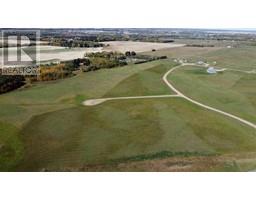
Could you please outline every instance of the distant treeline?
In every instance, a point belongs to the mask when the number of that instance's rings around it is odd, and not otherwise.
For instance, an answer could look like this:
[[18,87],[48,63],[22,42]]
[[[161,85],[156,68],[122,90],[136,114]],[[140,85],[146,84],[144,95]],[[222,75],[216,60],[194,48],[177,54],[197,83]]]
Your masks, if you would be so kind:
[[216,47],[214,45],[206,44],[189,44],[185,46],[188,47],[202,47],[200,48],[207,47]]
[[176,42],[172,39],[170,39],[152,35],[133,35],[113,34],[100,34],[96,35],[89,35],[76,37],[74,36],[66,36],[58,37],[60,36],[46,37],[41,37],[42,41],[46,41],[47,42],[51,45],[57,46],[74,47],[85,47],[97,47],[103,45],[103,44],[99,42],[116,41],[133,41],[152,42],[169,43]]
[[151,57],[153,56],[147,56],[141,55],[137,57],[138,61],[135,61],[134,64],[140,64],[153,61],[157,60],[166,59],[167,59],[167,56],[155,56]]
[[92,47],[94,48],[99,47],[103,47],[104,45],[104,44],[94,41],[83,40],[79,39],[67,39],[59,38],[55,38],[48,41],[47,41],[49,45],[54,46],[58,46],[72,48],[78,47],[83,48],[83,47],[86,48]]

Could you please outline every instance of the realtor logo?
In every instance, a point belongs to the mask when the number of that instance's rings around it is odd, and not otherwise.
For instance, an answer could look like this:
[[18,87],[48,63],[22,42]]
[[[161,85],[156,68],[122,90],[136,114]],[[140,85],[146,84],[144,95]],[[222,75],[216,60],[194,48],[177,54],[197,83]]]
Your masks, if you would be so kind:
[[39,69],[38,71],[39,61],[39,49],[40,35],[40,31],[36,30],[7,30],[9,31],[2,30],[2,41],[0,44],[2,54],[0,63],[2,75],[38,75]]

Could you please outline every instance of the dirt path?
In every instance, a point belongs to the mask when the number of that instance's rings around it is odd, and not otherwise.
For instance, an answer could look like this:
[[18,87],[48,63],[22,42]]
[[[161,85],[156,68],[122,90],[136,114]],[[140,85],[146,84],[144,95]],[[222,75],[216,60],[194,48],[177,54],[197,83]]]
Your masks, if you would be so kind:
[[[176,93],[176,95],[166,95],[146,96],[137,96],[123,97],[105,98],[97,99],[93,99],[87,100],[83,102],[83,105],[88,106],[94,106],[102,103],[106,101],[113,100],[118,100],[137,99],[157,98],[163,98],[180,97],[185,99],[192,103],[197,105],[203,108],[213,111],[231,118],[236,120],[255,129],[256,129],[256,124],[253,123],[234,115],[223,111],[218,109],[204,104],[194,100],[184,94],[174,87],[172,83],[170,83],[167,79],[168,75],[169,75],[173,72],[179,68],[183,66],[194,66],[197,64],[193,63],[181,63],[180,65],[171,69],[165,73],[162,79],[166,83],[168,87]],[[207,67],[208,65],[206,64],[205,66],[201,66],[203,67]]]
[[245,73],[250,74],[256,74],[256,70],[247,71],[235,69],[228,68],[224,68],[227,70],[232,71]]
[[94,106],[102,103],[106,101],[113,100],[119,100],[136,99],[142,99],[159,98],[164,98],[177,97],[181,97],[178,95],[157,95],[153,96],[140,96],[124,97],[119,97],[107,98],[93,99],[87,100],[83,102],[83,105],[88,106]]
[[182,64],[176,67],[171,69],[163,76],[163,80],[169,87],[171,89],[176,92],[179,96],[184,98],[192,103],[193,103],[199,106],[212,111],[216,112],[234,119],[255,129],[256,129],[256,124],[253,124],[253,123],[236,116],[226,112],[220,110],[216,108],[211,107],[194,100],[185,95],[175,88],[167,79],[168,75],[169,75],[174,71],[179,68],[183,66],[190,65],[190,66],[193,64],[189,63],[185,64],[186,63],[182,63]]

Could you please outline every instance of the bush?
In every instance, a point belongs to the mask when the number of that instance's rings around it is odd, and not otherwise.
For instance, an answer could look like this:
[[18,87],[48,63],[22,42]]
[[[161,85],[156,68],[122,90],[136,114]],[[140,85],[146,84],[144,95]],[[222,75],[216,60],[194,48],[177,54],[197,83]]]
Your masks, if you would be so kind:
[[25,84],[25,80],[24,76],[12,76],[0,75],[0,94],[8,92],[16,89],[24,85]]
[[98,52],[96,53],[92,53],[86,54],[86,56],[89,60],[90,61],[90,65],[95,67],[96,68],[112,68],[114,67],[127,65],[126,60],[125,62],[126,56],[125,58],[124,54],[119,53],[115,52]]
[[72,71],[66,67],[67,66],[63,63],[55,66],[45,67],[40,67],[40,74],[38,78],[39,81],[50,81],[54,80],[61,79],[68,77],[72,75]]

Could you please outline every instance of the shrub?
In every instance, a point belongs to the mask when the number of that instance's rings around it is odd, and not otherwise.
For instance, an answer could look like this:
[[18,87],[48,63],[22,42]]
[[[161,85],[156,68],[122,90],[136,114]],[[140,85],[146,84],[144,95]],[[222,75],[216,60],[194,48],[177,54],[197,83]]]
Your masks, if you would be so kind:
[[24,76],[12,76],[0,75],[0,94],[8,92],[16,89],[24,85],[25,84],[25,80]]

